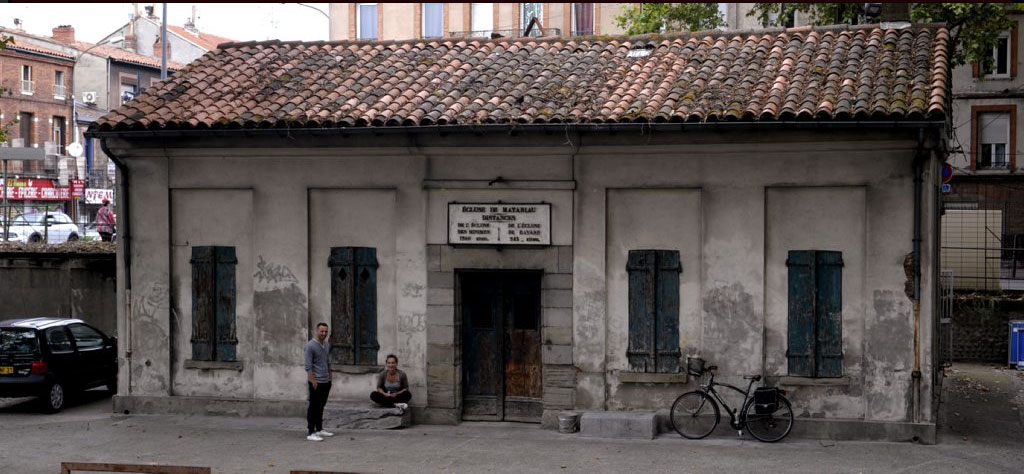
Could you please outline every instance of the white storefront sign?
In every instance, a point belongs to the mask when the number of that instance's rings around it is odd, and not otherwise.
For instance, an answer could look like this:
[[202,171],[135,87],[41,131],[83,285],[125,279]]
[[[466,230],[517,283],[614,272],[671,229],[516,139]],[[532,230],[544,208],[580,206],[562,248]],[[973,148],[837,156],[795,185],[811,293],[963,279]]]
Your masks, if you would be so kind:
[[540,246],[551,245],[551,203],[449,203],[448,215],[449,225],[448,243],[459,245],[511,245]]
[[86,188],[84,192],[84,199],[87,204],[101,204],[103,199],[107,199],[113,203],[113,189],[90,188]]

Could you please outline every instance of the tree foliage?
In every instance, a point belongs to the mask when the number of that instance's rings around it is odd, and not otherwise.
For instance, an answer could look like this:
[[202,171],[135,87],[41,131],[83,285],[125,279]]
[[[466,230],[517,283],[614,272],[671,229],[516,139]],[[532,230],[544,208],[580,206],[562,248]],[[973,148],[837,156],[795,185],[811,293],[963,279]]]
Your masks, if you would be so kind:
[[[992,51],[997,44],[999,34],[1013,26],[1015,20],[1007,16],[1017,7],[1011,3],[915,3],[911,9],[911,21],[917,23],[946,23],[950,32],[951,62],[953,67],[976,61],[988,69],[994,61]],[[710,29],[726,25],[715,3],[645,3],[638,7],[627,7],[620,16],[616,17],[616,24],[628,34],[638,34],[673,31],[692,31]],[[785,26],[798,13],[806,14],[812,25],[873,23],[878,22],[879,18],[864,18],[864,3],[757,3],[747,15],[758,19],[763,26]]]
[[630,35],[675,31],[697,31],[713,29],[727,24],[719,12],[717,3],[643,3],[638,6],[628,6],[623,10],[623,14],[615,18],[616,24]]

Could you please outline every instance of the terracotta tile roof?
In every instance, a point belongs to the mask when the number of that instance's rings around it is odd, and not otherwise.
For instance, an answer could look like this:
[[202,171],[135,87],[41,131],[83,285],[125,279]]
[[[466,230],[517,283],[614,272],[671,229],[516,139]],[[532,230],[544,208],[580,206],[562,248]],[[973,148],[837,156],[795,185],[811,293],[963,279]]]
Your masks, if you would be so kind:
[[204,49],[208,51],[216,49],[219,44],[233,42],[234,40],[203,32],[193,33],[184,28],[179,26],[167,25],[167,29],[181,37],[196,44]]
[[[15,45],[23,49],[43,52],[49,54],[54,54],[72,59],[77,55],[44,48],[25,42],[17,42],[17,35],[43,41],[50,42],[82,52],[87,51],[91,54],[123,62],[158,68],[162,67],[160,59],[132,52],[115,46],[105,45],[96,46],[95,44],[81,41],[76,41],[69,43],[65,43],[50,37],[31,34],[24,32],[0,27],[1,34],[16,36]],[[168,61],[168,69],[176,71],[184,67],[183,63]]]
[[[688,34],[665,37],[604,38],[474,41],[337,42],[253,42],[229,44],[196,60],[159,87],[154,87],[97,121],[92,131],[129,130],[184,130],[198,128],[372,127],[510,123],[609,123],[828,120],[936,120],[944,117],[947,89],[948,31],[935,24],[899,30],[864,27],[806,28],[753,33]],[[637,49],[649,51],[649,55],[635,58]]]
[[72,55],[62,52],[41,47],[32,44],[16,42],[7,46],[7,48],[16,51],[23,51],[33,53],[39,53],[53,56],[64,59],[73,60],[74,58]]

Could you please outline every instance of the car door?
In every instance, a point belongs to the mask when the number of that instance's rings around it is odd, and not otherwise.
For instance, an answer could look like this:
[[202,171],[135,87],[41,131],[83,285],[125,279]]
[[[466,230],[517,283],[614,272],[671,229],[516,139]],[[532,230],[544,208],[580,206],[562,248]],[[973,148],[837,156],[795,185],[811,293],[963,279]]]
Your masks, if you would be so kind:
[[81,375],[79,385],[83,388],[88,388],[103,384],[108,380],[107,371],[109,364],[108,358],[109,350],[106,337],[96,329],[81,323],[76,323],[68,327],[72,335],[77,352],[77,359],[78,370]]
[[80,384],[81,375],[77,369],[77,358],[71,337],[66,327],[62,326],[45,329],[44,334],[49,355],[46,361],[50,372],[56,375],[57,379],[67,386],[73,387]]

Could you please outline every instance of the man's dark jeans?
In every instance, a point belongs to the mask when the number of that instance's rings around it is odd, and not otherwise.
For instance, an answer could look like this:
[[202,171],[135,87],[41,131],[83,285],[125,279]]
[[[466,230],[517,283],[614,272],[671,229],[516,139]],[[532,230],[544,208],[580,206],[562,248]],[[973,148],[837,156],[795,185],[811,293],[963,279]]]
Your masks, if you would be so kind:
[[323,428],[323,413],[331,387],[331,382],[319,382],[314,390],[312,383],[307,381],[307,385],[309,396],[309,403],[307,411],[307,429],[309,434],[320,432]]

